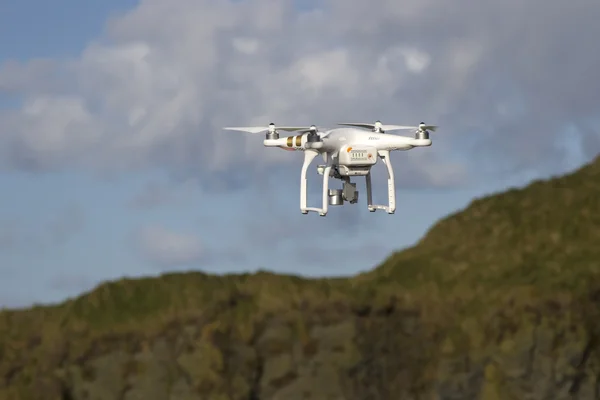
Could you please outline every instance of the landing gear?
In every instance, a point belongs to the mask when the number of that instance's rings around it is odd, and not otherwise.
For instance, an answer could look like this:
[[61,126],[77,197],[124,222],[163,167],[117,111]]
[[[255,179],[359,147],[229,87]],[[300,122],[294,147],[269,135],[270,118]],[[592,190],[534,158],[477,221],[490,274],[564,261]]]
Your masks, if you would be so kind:
[[387,169],[388,175],[388,205],[377,205],[373,204],[372,195],[372,189],[371,176],[370,172],[365,176],[366,180],[367,200],[368,209],[371,213],[377,210],[381,210],[385,211],[389,214],[394,214],[396,208],[395,199],[395,193],[394,172],[390,160],[390,151],[379,151],[379,157],[381,158]]
[[[372,188],[370,166],[354,166],[350,168],[345,165],[334,164],[331,154],[325,153],[325,157],[326,165],[317,165],[317,173],[322,176],[322,200],[321,207],[307,207],[307,170],[312,161],[320,154],[317,150],[311,149],[305,151],[305,157],[301,172],[300,199],[300,209],[303,214],[308,214],[310,211],[319,213],[320,216],[325,216],[328,211],[328,206],[339,206],[344,204],[344,201],[354,204],[358,202],[359,196],[359,192],[356,188],[356,184],[350,181],[351,176],[364,176],[366,181],[367,205],[369,212],[374,212],[381,209],[389,214],[394,214],[396,208],[395,197],[394,172],[390,160],[390,151],[378,151],[378,156],[381,158],[387,169],[388,205],[379,205],[373,204]],[[329,189],[329,177],[343,181],[342,189]]]
[[319,213],[319,215],[323,216],[327,215],[329,202],[329,183],[330,173],[333,163],[332,159],[328,155],[326,162],[328,163],[323,167],[322,194],[322,207],[307,207],[307,170],[312,161],[320,154],[317,150],[307,149],[304,153],[304,162],[301,171],[300,194],[300,209],[303,214],[307,213],[311,211]]

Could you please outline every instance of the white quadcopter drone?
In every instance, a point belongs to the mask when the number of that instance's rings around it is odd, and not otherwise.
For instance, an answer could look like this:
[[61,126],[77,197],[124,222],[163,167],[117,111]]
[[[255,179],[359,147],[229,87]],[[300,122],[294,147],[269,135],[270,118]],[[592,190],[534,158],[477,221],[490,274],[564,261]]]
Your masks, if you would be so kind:
[[[300,191],[300,209],[303,215],[310,211],[317,212],[321,216],[327,216],[328,205],[343,205],[345,200],[354,205],[358,200],[358,193],[355,183],[350,182],[351,176],[365,176],[366,182],[368,211],[384,210],[389,214],[394,214],[396,207],[394,174],[390,159],[390,152],[396,150],[409,150],[413,148],[430,146],[432,142],[429,136],[429,131],[435,131],[437,127],[422,122],[417,126],[383,125],[378,120],[375,124],[365,123],[338,123],[346,127],[332,129],[321,132],[316,126],[304,127],[277,127],[272,123],[267,127],[228,127],[223,129],[255,133],[266,132],[264,147],[277,147],[287,150],[304,151],[304,162],[301,170]],[[326,164],[317,166],[317,173],[323,176],[322,207],[307,207],[307,171],[310,164],[320,153]],[[371,169],[380,157],[388,170],[388,205],[372,205]],[[386,134],[387,131],[415,129],[415,138]],[[343,182],[343,189],[329,190],[329,177],[337,178]],[[297,132],[296,136],[279,137],[278,131]]]

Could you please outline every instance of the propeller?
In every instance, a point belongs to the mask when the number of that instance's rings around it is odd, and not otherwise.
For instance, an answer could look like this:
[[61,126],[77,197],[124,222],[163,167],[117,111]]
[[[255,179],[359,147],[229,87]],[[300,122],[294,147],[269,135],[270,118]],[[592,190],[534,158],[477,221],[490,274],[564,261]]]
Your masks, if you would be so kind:
[[314,126],[316,125],[311,125],[311,126],[305,129],[300,129],[297,131],[304,133],[312,133],[316,134],[318,131],[318,127]]
[[400,130],[415,130],[424,132],[429,130],[434,131],[438,128],[434,125],[426,125],[423,121],[417,126],[393,125],[385,125],[378,121],[374,123],[338,123],[338,125],[350,126],[370,129],[376,132],[383,133],[387,131]]
[[438,126],[436,125],[427,125],[423,122],[421,122],[416,128],[418,128],[419,131],[430,131],[434,132],[437,130]]
[[274,133],[277,131],[287,131],[292,132],[296,131],[309,132],[317,128],[313,126],[308,127],[306,126],[288,126],[276,127],[274,123],[270,123],[267,127],[262,127],[258,126],[252,127],[226,127],[222,129],[227,130],[234,130],[246,132],[251,133],[259,133],[263,132]]

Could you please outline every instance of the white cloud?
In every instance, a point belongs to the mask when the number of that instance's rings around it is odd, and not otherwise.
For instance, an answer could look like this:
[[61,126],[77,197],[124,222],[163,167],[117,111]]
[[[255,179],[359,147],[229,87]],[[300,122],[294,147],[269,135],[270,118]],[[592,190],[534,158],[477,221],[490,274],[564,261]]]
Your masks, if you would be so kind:
[[260,47],[260,42],[255,39],[247,37],[239,37],[233,39],[233,45],[236,50],[246,55],[256,54]]
[[136,236],[137,245],[142,257],[149,262],[161,268],[175,268],[195,263],[201,260],[205,253],[203,244],[200,238],[193,234],[176,232],[161,226],[150,226],[140,229]]
[[[34,169],[65,168],[82,165],[110,169],[158,167],[200,175],[203,185],[233,174],[258,177],[258,171],[273,164],[290,167],[297,160],[287,153],[262,148],[260,137],[220,131],[221,126],[252,123],[331,124],[343,119],[370,120],[381,119],[390,123],[416,123],[422,120],[443,125],[432,148],[423,150],[436,159],[439,167],[412,180],[434,185],[463,182],[466,176],[486,177],[486,173],[514,171],[518,168],[560,168],[565,151],[554,141],[567,126],[586,120],[580,134],[598,151],[598,124],[589,122],[600,106],[600,57],[591,38],[600,36],[600,7],[596,0],[574,0],[567,9],[559,0],[539,0],[488,2],[426,0],[402,2],[384,0],[356,3],[338,0],[321,0],[309,11],[296,11],[291,0],[254,0],[230,2],[175,0],[166,3],[143,0],[135,9],[109,22],[104,36],[92,42],[74,59],[33,60],[25,63],[7,62],[0,69],[0,90],[25,97],[23,108],[0,113],[0,165],[5,168]],[[420,158],[400,155],[411,171],[420,169]]]

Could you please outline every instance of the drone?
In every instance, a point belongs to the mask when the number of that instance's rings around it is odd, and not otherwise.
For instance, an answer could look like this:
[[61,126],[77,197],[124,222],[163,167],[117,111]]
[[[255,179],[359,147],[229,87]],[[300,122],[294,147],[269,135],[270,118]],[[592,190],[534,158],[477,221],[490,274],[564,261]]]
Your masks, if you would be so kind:
[[[397,150],[409,150],[414,148],[431,146],[432,142],[428,132],[436,130],[437,126],[427,125],[423,122],[416,126],[386,125],[377,120],[375,123],[338,123],[339,127],[322,131],[314,125],[308,126],[288,126],[276,127],[273,122],[266,127],[227,127],[222,129],[240,131],[255,134],[265,132],[264,146],[304,152],[304,161],[301,169],[300,186],[300,210],[303,215],[313,211],[322,216],[327,216],[329,206],[342,206],[345,200],[351,204],[358,203],[358,193],[355,183],[350,182],[352,177],[364,176],[366,181],[367,205],[369,211],[383,210],[389,214],[394,214],[396,209],[394,172],[390,160],[390,152]],[[387,168],[388,178],[388,205],[374,205],[372,199],[371,169],[377,162],[379,157]],[[320,154],[326,164],[317,166],[317,173],[323,176],[321,207],[307,207],[307,172],[311,163]],[[339,179],[343,184],[341,189],[329,189],[329,178]],[[395,135],[387,132],[400,130],[414,130],[414,137]],[[279,132],[294,132],[292,136],[279,137]]]

